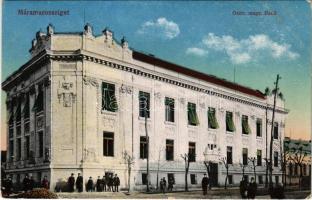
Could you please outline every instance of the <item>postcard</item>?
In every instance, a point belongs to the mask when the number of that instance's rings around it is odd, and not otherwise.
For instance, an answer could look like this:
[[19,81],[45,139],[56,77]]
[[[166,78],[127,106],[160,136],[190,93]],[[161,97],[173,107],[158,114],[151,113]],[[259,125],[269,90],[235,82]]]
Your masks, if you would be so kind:
[[1,183],[2,197],[23,198],[72,198],[135,199],[139,198],[156,199],[179,198],[207,199],[260,198],[308,198],[311,193],[311,91],[311,1],[76,1],[2,1],[1,89]]

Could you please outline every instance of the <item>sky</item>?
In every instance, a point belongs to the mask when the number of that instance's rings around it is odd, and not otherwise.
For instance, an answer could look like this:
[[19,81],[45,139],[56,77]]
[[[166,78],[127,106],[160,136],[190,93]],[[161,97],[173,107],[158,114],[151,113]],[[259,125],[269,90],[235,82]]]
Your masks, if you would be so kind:
[[[2,26],[2,81],[23,64],[30,58],[29,49],[37,31],[46,31],[47,24],[52,23],[56,32],[77,31],[83,31],[83,26],[87,23],[91,23],[95,35],[100,35],[106,26],[114,32],[114,37],[119,41],[124,35],[129,43],[130,48],[149,53],[161,58],[205,73],[214,75],[262,91],[267,87],[273,88],[276,75],[281,74],[280,91],[284,94],[286,108],[290,110],[286,122],[286,136],[310,140],[311,129],[311,10],[307,1],[239,1],[235,2],[223,1],[174,1],[170,2],[164,1],[147,2],[143,1],[119,1],[115,2],[105,1],[32,2],[22,1],[7,1],[3,3]],[[35,10],[56,10],[69,11],[68,15],[60,16],[43,15],[37,16],[18,15],[18,9]],[[5,142],[5,93],[1,92],[1,139]],[[1,141],[1,149],[6,148]]]

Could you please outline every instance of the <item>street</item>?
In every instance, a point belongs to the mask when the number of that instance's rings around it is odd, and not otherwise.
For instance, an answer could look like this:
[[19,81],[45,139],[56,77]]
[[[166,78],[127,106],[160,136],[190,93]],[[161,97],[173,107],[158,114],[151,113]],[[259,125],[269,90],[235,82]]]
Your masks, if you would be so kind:
[[[165,194],[159,193],[155,193],[133,192],[128,195],[124,192],[115,193],[111,192],[95,192],[89,193],[85,192],[81,193],[58,193],[59,198],[88,198],[119,199],[175,199],[241,199],[238,189],[230,189],[226,190],[222,189],[216,189],[214,190],[208,191],[208,195],[203,196],[201,191],[178,192],[166,193]],[[285,192],[286,198],[289,199],[304,199],[312,192],[308,190],[304,191],[299,191]],[[268,195],[261,196],[256,196],[257,199],[268,199],[271,197]]]

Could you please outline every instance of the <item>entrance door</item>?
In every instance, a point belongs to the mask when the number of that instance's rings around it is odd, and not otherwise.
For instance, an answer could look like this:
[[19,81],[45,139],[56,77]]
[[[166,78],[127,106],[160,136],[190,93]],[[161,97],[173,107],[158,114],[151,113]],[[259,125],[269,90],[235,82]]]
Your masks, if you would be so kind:
[[213,187],[218,186],[218,163],[210,163],[210,174],[209,178],[211,178],[211,183]]

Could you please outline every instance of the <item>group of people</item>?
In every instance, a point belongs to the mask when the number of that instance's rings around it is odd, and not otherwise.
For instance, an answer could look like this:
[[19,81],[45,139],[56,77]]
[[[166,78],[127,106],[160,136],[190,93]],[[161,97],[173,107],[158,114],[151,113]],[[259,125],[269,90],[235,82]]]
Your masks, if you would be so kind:
[[[38,182],[37,185],[33,177],[34,176],[25,175],[25,176],[22,182],[22,190],[25,192],[33,190],[33,189],[36,185],[38,188]],[[10,195],[13,191],[13,185],[14,185],[11,177],[7,177],[3,182],[3,190],[5,194]],[[44,177],[40,183],[40,185],[39,187],[47,189],[49,189],[49,182],[46,175]],[[16,187],[15,190],[18,190]]]
[[[114,177],[113,174],[112,174],[101,177],[99,175],[98,178],[95,184],[92,177],[89,177],[89,178],[86,184],[86,191],[89,192],[95,192],[93,191],[102,192],[107,192],[105,191],[114,192],[119,192],[119,191],[120,180],[116,173]],[[76,188],[78,192],[82,192],[83,190],[83,178],[81,174],[79,172],[76,182],[75,179],[74,174],[72,173],[67,182],[69,192],[74,192],[74,186],[76,183]]]
[[[160,184],[160,189],[162,193],[165,193],[166,191],[167,182],[164,176],[162,179],[161,177]],[[173,190],[174,180],[171,176],[168,181],[168,191],[172,191]]]
[[244,176],[242,180],[240,183],[240,193],[242,198],[254,199],[256,195],[257,189],[257,185],[254,178],[252,176],[251,181],[249,184],[248,181]]

